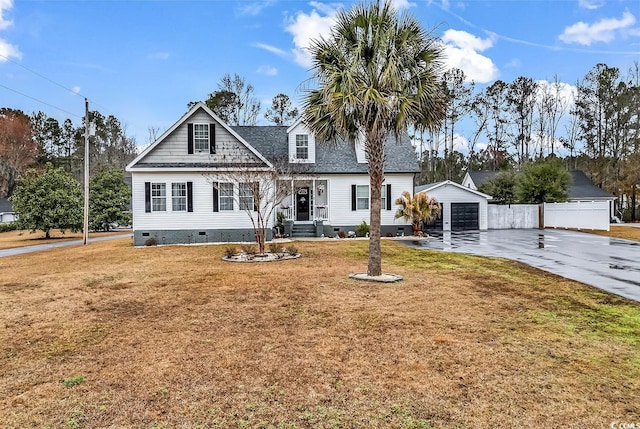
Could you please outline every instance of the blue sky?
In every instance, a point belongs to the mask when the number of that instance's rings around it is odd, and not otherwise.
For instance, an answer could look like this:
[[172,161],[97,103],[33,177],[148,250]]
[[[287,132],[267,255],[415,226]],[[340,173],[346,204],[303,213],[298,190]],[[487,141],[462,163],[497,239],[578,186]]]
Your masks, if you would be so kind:
[[[273,96],[281,92],[287,93],[296,104],[303,93],[305,80],[310,77],[310,64],[305,49],[311,39],[327,34],[337,9],[351,6],[355,2],[188,0],[184,1],[0,0],[0,106],[21,109],[28,114],[40,110],[60,120],[71,118],[75,125],[80,125],[85,95],[90,101],[90,108],[118,117],[139,146],[147,143],[150,126],[164,131],[183,114],[189,101],[203,100],[216,89],[221,76],[226,73],[238,73],[255,87],[255,95],[262,103],[261,124],[268,124],[262,117]],[[488,1],[481,0],[457,1],[393,0],[398,9],[407,10],[446,45],[446,65],[463,69],[468,77],[481,86],[499,79],[510,82],[520,76],[552,81],[556,75],[563,82],[574,84],[598,63],[619,67],[624,74],[640,56],[640,1],[565,0],[545,1],[514,0]]]

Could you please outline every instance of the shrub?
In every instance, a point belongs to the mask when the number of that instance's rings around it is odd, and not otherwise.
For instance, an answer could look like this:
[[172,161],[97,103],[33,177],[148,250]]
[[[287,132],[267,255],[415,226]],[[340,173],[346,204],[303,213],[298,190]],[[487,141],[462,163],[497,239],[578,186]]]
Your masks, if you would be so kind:
[[273,242],[269,244],[269,251],[272,253],[277,254],[282,253],[284,252],[284,248],[282,244],[281,243]]
[[298,249],[293,245],[289,245],[286,249],[287,252],[291,255],[297,255],[298,253]]
[[234,256],[238,253],[237,248],[233,246],[228,246],[230,247],[226,247],[224,251],[224,254],[226,258],[230,258]]
[[370,231],[370,226],[363,219],[362,223],[356,226],[356,235],[359,237],[363,237],[367,235]]
[[145,246],[156,246],[158,243],[158,241],[156,237],[150,237],[146,239],[144,243]]
[[0,224],[0,232],[7,232],[16,230],[20,227],[18,227],[18,223],[17,221],[13,221],[13,222],[6,223],[4,224]]
[[242,246],[241,244],[241,249],[246,255],[251,256],[255,255],[257,253],[257,249],[255,244],[243,244]]
[[157,239],[154,237],[149,237],[144,243],[145,246],[156,246],[158,243]]

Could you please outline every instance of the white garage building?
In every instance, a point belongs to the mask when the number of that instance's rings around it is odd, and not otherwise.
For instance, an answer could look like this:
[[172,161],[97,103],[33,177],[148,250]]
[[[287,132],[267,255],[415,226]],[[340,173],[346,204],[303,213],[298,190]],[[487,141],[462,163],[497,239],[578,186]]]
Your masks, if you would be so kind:
[[440,182],[418,186],[415,188],[415,192],[426,192],[427,195],[436,199],[441,205],[441,215],[431,227],[445,231],[480,230],[488,230],[488,202],[492,197],[479,191],[467,188],[457,183],[448,180]]

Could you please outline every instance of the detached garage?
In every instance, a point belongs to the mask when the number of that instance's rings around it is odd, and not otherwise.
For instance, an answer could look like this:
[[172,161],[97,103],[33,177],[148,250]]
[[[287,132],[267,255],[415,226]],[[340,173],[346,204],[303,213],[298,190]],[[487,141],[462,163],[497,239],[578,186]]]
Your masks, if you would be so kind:
[[441,216],[435,223],[434,228],[446,231],[481,230],[488,230],[488,201],[492,197],[475,190],[470,189],[449,180],[446,181],[419,186],[415,188],[415,192],[426,192],[428,196],[436,199],[441,205],[442,211]]

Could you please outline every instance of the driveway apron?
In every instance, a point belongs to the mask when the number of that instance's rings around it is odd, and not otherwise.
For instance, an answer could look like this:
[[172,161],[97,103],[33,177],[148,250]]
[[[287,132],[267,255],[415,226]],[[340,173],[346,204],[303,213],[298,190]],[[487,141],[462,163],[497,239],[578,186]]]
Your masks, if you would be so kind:
[[615,294],[640,302],[640,242],[619,239],[572,231],[546,229],[542,230],[526,230],[504,230],[444,232],[428,240],[408,242],[411,246],[426,249],[447,251],[512,259],[549,272],[590,285]]

